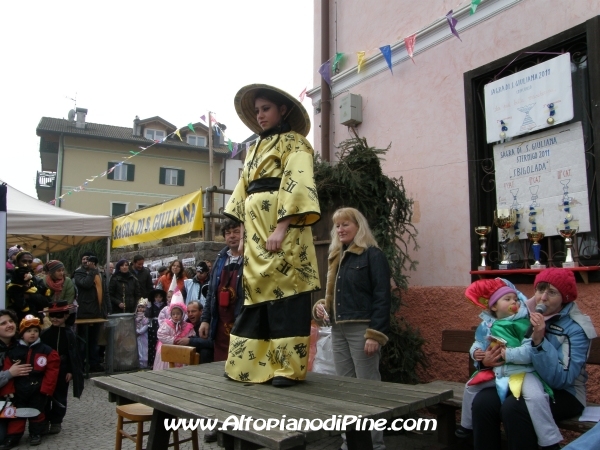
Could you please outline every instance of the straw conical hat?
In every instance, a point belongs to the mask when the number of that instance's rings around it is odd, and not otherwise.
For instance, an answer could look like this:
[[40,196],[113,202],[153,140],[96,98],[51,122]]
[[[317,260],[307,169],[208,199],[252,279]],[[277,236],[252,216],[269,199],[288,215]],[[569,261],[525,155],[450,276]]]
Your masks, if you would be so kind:
[[261,84],[252,84],[243,87],[237,92],[234,101],[236,112],[245,125],[257,134],[264,132],[256,120],[254,97],[257,90],[269,90],[278,93],[287,99],[294,106],[286,114],[285,120],[290,126],[292,130],[297,132],[305,137],[309,133],[311,125],[308,113],[298,99],[284,91],[272,86]]

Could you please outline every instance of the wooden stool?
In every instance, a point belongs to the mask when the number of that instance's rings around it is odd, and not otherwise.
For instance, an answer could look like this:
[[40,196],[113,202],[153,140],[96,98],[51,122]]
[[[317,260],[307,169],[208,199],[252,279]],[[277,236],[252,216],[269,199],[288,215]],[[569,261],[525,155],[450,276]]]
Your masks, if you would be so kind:
[[[143,437],[149,434],[149,431],[143,432],[144,422],[151,421],[153,413],[153,408],[139,403],[134,403],[126,405],[117,406],[116,410],[118,417],[115,450],[122,450],[122,442],[123,436],[134,442],[136,446],[136,450],[142,450]],[[197,430],[192,430],[191,438],[179,440],[179,435],[177,430],[173,430],[173,443],[168,445],[168,447],[174,447],[175,450],[179,450],[179,445],[183,443],[191,441],[193,450],[198,450],[198,437]],[[137,434],[131,435],[123,429],[123,425],[133,423],[137,423]],[[126,422],[123,418],[128,419]]]
[[[136,450],[142,450],[143,436],[148,435],[149,432],[143,432],[144,422],[152,420],[153,408],[139,403],[135,403],[115,407],[118,417],[115,450],[122,450],[122,440],[124,436],[134,442],[136,446]],[[123,425],[133,423],[137,423],[137,434],[131,435],[123,429]],[[123,418],[128,419],[126,422]]]

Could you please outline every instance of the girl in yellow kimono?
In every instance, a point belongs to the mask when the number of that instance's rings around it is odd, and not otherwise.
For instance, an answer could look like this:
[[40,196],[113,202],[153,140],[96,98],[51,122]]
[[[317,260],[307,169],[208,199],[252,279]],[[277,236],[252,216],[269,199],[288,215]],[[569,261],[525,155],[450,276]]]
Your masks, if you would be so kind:
[[[243,241],[244,251],[243,282],[245,294],[244,307],[231,330],[229,352],[224,374],[237,381],[261,383],[273,379],[272,384],[279,387],[289,386],[305,378],[308,361],[311,309],[311,292],[320,289],[319,278],[311,227],[321,216],[313,173],[313,149],[305,138],[310,128],[310,121],[306,111],[299,101],[285,92],[271,86],[254,84],[242,88],[235,97],[236,111],[244,123],[260,137],[248,151],[242,175],[223,213],[242,223],[244,228]],[[222,291],[223,302],[227,302],[229,293]]]

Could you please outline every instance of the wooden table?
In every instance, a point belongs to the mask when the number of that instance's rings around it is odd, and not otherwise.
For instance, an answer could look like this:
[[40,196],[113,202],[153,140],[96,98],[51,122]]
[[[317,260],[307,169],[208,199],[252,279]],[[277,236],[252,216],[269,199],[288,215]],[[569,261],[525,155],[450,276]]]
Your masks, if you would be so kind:
[[[380,382],[312,373],[308,373],[307,380],[289,388],[277,388],[267,384],[254,384],[237,382],[224,378],[224,362],[213,363],[159,371],[152,371],[93,378],[94,384],[110,392],[119,402],[124,399],[145,404],[154,408],[147,450],[165,449],[170,435],[164,428],[164,420],[173,417],[215,419],[219,420],[219,427],[231,415],[265,419],[297,418],[326,420],[339,415],[362,415],[363,419],[394,419],[451,398],[454,392],[446,387],[433,387],[425,385],[408,385]],[[320,430],[314,431],[254,430],[251,425],[250,430],[228,430],[221,435],[225,449],[249,449],[258,446],[279,450],[304,449],[308,443],[340,432]],[[346,430],[349,450],[366,450],[373,449],[369,431]]]
[[[80,326],[85,326],[85,338],[84,342],[86,351],[85,354],[86,358],[84,368],[84,377],[89,378],[90,361],[89,336],[89,325],[108,322],[108,319],[98,318],[91,319],[75,319],[75,325]],[[78,338],[82,339],[78,332],[77,334]]]

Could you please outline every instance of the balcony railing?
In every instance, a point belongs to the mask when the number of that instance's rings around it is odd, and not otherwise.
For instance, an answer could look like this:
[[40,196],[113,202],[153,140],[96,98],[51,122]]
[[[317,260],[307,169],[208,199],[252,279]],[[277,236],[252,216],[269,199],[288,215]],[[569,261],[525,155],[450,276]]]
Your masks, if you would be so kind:
[[55,189],[56,183],[56,172],[39,172],[38,170],[37,174],[36,185],[36,189]]

